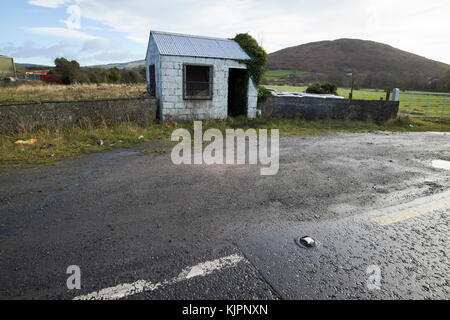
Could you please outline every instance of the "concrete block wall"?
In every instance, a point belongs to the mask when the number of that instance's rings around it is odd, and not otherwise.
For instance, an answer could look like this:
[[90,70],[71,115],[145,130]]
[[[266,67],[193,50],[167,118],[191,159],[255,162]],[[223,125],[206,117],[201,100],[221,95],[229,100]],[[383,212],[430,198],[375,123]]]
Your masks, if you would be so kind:
[[385,121],[396,117],[399,109],[399,101],[359,100],[335,99],[310,98],[308,97],[301,98],[297,97],[271,97],[258,106],[263,113],[275,117],[296,117],[300,116],[302,119],[309,120],[329,118],[332,119],[344,119],[364,121]]
[[252,79],[250,79],[248,87],[248,98],[247,113],[247,118],[252,119],[256,118],[257,109],[258,91],[258,90]]
[[[160,104],[162,119],[164,120],[171,117],[187,120],[196,119],[226,119],[228,111],[228,84],[229,68],[235,68],[246,69],[246,65],[233,60],[193,57],[161,56],[161,83],[162,91]],[[211,100],[184,100],[183,95],[183,64],[211,65],[213,68],[213,94]]]
[[[159,116],[162,120],[166,120],[172,117],[183,120],[202,119],[226,119],[228,114],[228,80],[230,68],[247,69],[246,65],[236,60],[177,56],[161,56],[152,35],[150,39],[146,58],[147,76],[147,87],[150,88],[149,65],[155,65],[156,93],[156,100],[159,111]],[[211,65],[213,68],[213,95],[211,100],[184,100],[183,95],[183,64]],[[255,118],[257,110],[257,96],[258,92],[257,88],[251,80],[248,87],[248,92],[247,109],[249,118]]]

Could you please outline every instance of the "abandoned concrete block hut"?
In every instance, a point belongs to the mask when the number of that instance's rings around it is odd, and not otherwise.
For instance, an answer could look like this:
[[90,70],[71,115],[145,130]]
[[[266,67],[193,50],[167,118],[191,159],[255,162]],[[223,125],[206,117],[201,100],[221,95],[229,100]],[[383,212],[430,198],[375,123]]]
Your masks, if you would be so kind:
[[185,120],[218,119],[224,119],[230,116],[246,115],[249,119],[256,117],[257,97],[257,89],[253,81],[247,75],[247,67],[244,61],[250,58],[234,40],[151,31],[146,58],[147,80],[147,88],[149,93],[157,98],[159,116],[163,121],[172,117]]

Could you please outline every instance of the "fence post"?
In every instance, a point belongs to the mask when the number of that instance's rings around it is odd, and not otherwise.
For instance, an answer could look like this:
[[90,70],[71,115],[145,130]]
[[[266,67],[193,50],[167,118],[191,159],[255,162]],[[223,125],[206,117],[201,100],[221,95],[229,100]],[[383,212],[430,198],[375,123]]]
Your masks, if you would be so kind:
[[444,118],[445,114],[445,110],[447,98],[449,96],[445,96],[444,98],[444,102],[442,112],[441,118]]
[[425,116],[428,116],[429,107],[430,103],[431,95],[430,96],[429,94],[428,99],[426,110]]
[[386,101],[389,101],[390,100],[391,90],[392,89],[387,89],[386,94]]
[[394,88],[393,91],[392,97],[392,101],[399,101],[399,96],[400,90],[398,88]]
[[414,92],[413,94],[412,92],[411,97],[408,113],[410,114],[411,112],[411,110],[413,102],[414,96]]

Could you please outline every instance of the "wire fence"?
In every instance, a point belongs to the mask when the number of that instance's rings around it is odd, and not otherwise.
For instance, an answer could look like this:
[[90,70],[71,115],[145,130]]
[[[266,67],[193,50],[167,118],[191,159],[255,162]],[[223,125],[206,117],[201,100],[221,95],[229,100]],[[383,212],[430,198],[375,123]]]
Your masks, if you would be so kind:
[[400,105],[399,114],[406,114],[410,115],[414,117],[435,118],[450,118],[450,103],[449,94],[437,94],[433,93],[413,92],[401,92],[399,96]]

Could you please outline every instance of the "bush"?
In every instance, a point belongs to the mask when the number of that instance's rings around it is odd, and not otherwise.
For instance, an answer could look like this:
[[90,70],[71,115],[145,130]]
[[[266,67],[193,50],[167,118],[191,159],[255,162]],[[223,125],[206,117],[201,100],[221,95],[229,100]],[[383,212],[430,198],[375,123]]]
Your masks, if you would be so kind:
[[337,95],[337,87],[335,84],[329,83],[319,84],[321,83],[314,83],[308,87],[306,91],[306,93],[319,94],[330,94]]
[[145,82],[143,77],[141,73],[135,70],[127,70],[125,69],[120,71],[121,81],[123,83],[138,83]]
[[237,34],[233,40],[237,42],[246,53],[250,56],[251,60],[243,60],[242,62],[247,64],[249,75],[253,80],[256,86],[260,85],[263,79],[267,64],[268,60],[267,54],[264,49],[260,46],[254,38],[247,33]]
[[61,80],[63,84],[73,84],[71,83],[79,82],[80,74],[80,66],[78,62],[74,60],[70,61],[64,58],[58,58],[54,60],[55,64],[55,73],[60,75],[61,76]]
[[116,83],[120,81],[121,77],[121,75],[118,69],[114,68],[108,72],[108,81],[112,83]]
[[144,83],[146,74],[145,68],[142,68],[134,70],[129,70],[125,69],[121,70],[114,68],[109,70],[107,69],[96,67],[80,67],[80,64],[76,60],[70,61],[64,58],[57,58],[55,61],[55,67],[50,69],[49,74],[56,74],[60,76],[63,84],[71,84],[76,83],[87,84],[96,83],[94,84],[107,83],[127,83],[129,84]]
[[108,81],[108,71],[104,69],[98,68],[84,68],[84,70],[88,76],[90,84],[91,83],[99,84],[102,83],[107,83]]
[[266,101],[268,98],[272,96],[272,93],[268,89],[263,86],[259,86],[258,89],[258,103],[262,103]]

